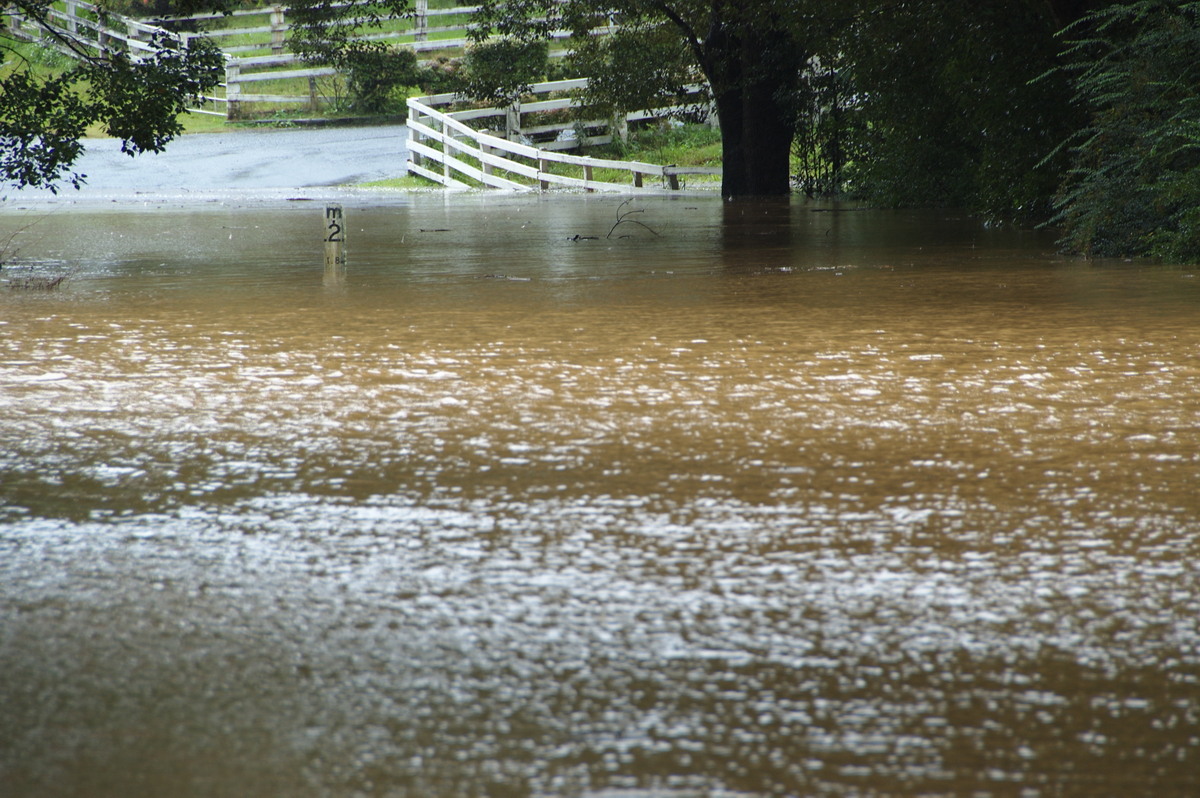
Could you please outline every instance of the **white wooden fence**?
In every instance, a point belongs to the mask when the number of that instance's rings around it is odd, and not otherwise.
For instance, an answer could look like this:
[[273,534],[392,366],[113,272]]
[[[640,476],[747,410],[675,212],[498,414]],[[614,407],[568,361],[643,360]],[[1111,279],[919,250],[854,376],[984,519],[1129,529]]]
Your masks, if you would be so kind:
[[[210,23],[227,18],[220,14],[199,14],[180,19],[205,25],[204,36],[217,43],[226,54],[226,76],[223,93],[204,97],[213,109],[193,109],[201,112],[222,114],[231,119],[239,117],[245,104],[290,105],[317,110],[323,101],[318,84],[319,79],[337,76],[337,70],[327,67],[313,67],[287,49],[288,19],[286,6],[277,5],[256,9],[233,11],[228,18],[246,22],[235,27],[215,27]],[[469,43],[467,19],[479,6],[458,6],[447,8],[429,8],[429,0],[415,0],[410,24],[391,31],[384,31],[363,35],[364,40],[383,41],[422,53],[437,51],[459,51]],[[296,79],[301,79],[302,93],[296,93]],[[439,24],[439,20],[452,18],[451,24]],[[351,5],[344,2],[330,4],[334,7]],[[256,40],[246,44],[245,39]]]
[[[198,23],[201,31],[176,31],[116,14],[100,12],[94,4],[79,0],[59,0],[47,10],[52,23],[69,34],[70,44],[55,39],[34,23],[13,12],[7,20],[11,31],[22,38],[38,41],[72,55],[71,45],[97,53],[105,47],[125,49],[135,56],[152,51],[148,42],[154,34],[171,38],[186,48],[190,39],[202,37],[214,41],[226,54],[225,80],[216,94],[204,96],[205,105],[193,111],[236,118],[247,103],[309,107],[315,110],[321,102],[317,81],[338,74],[332,67],[312,67],[287,49],[287,8],[281,5],[234,11],[227,17],[234,20],[235,27],[219,27],[213,23],[226,20],[226,15],[209,13],[157,21],[176,28],[175,23]],[[366,34],[365,39],[386,41],[424,53],[435,51],[460,51],[468,43],[467,20],[479,7],[429,8],[429,0],[415,0],[411,21],[391,31]],[[439,24],[439,20],[450,20],[453,24]]]
[[[408,171],[452,188],[469,188],[463,177],[485,186],[520,191],[547,190],[552,186],[597,191],[624,192],[680,190],[682,176],[692,175],[710,177],[722,174],[720,168],[664,165],[572,155],[559,151],[579,145],[578,135],[564,136],[566,131],[583,131],[586,143],[608,143],[614,135],[613,125],[599,121],[582,123],[566,122],[522,127],[523,114],[575,108],[575,99],[567,97],[518,104],[512,107],[438,111],[460,99],[454,94],[408,99]],[[584,79],[539,84],[533,87],[533,94],[548,94],[582,88],[588,82]],[[617,136],[629,121],[665,116],[675,107],[629,114],[616,122]],[[502,131],[477,130],[465,121],[498,118],[503,118]],[[628,182],[619,183],[595,179],[595,172],[602,169],[628,173]],[[551,164],[563,165],[580,176],[563,175],[552,170]],[[532,137],[549,135],[554,138],[540,145],[532,144]],[[596,136],[586,136],[587,131],[604,129]]]
[[46,16],[62,33],[61,37],[52,36],[41,26],[27,19],[13,8],[8,11],[8,29],[13,35],[26,40],[34,41],[72,56],[78,56],[81,51],[95,55],[104,50],[121,50],[129,53],[133,59],[150,54],[154,51],[149,42],[155,36],[176,41],[178,47],[186,49],[189,41],[195,34],[169,32],[158,26],[113,14],[102,13],[93,5],[82,0],[60,0],[46,8]]
[[[192,111],[238,119],[247,104],[301,107],[316,111],[324,100],[319,80],[336,76],[338,71],[328,67],[314,67],[287,50],[287,8],[281,5],[233,11],[230,15],[202,14],[157,21],[176,29],[175,23],[197,23],[203,30],[168,32],[165,28],[112,13],[100,13],[96,6],[83,0],[60,0],[48,10],[52,21],[94,51],[116,45],[136,54],[151,51],[148,42],[154,34],[173,38],[185,49],[192,38],[204,37],[217,43],[226,55],[225,80],[215,94],[203,96],[204,104]],[[460,52],[468,43],[468,19],[479,6],[429,7],[430,0],[414,0],[414,10],[408,21],[395,30],[366,34],[365,39],[384,41],[425,53],[436,51]],[[13,32],[71,52],[34,24],[14,14],[9,21]],[[214,23],[229,19],[234,20],[234,27],[221,27]],[[553,34],[560,40],[570,35],[565,30]],[[604,26],[595,32],[612,30]]]
[[[218,43],[227,56],[224,93],[205,97],[212,109],[194,109],[202,112],[223,114],[230,119],[239,117],[246,104],[289,105],[317,109],[324,102],[319,81],[334,78],[338,73],[333,68],[311,66],[287,49],[288,18],[286,6],[278,5],[265,8],[235,11],[228,17],[251,22],[244,26],[221,28],[208,24],[226,17],[216,14],[198,14],[183,19],[205,25],[204,35]],[[410,49],[420,54],[443,53],[460,54],[469,43],[469,18],[480,8],[474,4],[430,9],[430,0],[414,0],[413,12],[398,29],[365,34],[363,40],[380,41]],[[554,31],[550,36],[556,41],[569,38],[569,31]],[[232,44],[231,40],[254,38],[256,43]],[[595,34],[612,31],[611,25],[595,29]],[[552,48],[551,56],[562,55],[566,50]],[[301,79],[302,93],[297,94],[297,79]],[[348,6],[349,2],[333,3],[331,7]]]
[[[207,37],[216,41],[223,51],[231,55],[263,49],[267,41],[273,54],[282,54],[286,49],[286,37],[288,29],[287,8],[281,4],[254,9],[245,9],[234,11],[227,15],[215,13],[198,14],[176,19],[200,22],[211,22],[219,20],[254,20],[258,23],[239,27],[209,27],[204,31]],[[467,44],[467,25],[461,21],[446,25],[436,24],[439,19],[453,16],[468,17],[478,10],[479,6],[456,6],[448,8],[429,8],[429,0],[415,0],[410,18],[413,24],[402,29],[365,35],[363,39],[387,41],[404,44],[419,52],[431,50],[461,48]],[[222,39],[253,38],[253,43],[222,44]],[[350,2],[330,3],[331,8],[348,7]],[[440,34],[452,34],[448,38]]]

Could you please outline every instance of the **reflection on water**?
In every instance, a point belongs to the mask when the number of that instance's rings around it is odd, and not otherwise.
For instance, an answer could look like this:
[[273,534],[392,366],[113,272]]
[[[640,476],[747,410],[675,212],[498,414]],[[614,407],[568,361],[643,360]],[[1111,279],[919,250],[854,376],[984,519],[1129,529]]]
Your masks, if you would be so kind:
[[[69,209],[40,218],[18,237],[26,262],[79,270],[58,293],[6,292],[0,300],[0,775],[8,796],[438,796],[1195,795],[1200,791],[1200,409],[1200,279],[1187,269],[1056,260],[1047,238],[925,215],[732,205],[701,198],[640,201],[639,225],[617,225],[619,199],[437,197],[347,208],[350,262],[344,283],[323,283],[320,208],[310,202],[263,208]],[[9,211],[1,233],[31,220]]]

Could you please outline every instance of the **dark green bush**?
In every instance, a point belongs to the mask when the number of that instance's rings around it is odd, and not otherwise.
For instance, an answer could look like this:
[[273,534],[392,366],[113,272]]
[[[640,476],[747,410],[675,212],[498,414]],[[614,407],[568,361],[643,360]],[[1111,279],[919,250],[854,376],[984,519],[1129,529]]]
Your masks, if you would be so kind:
[[589,77],[589,83],[581,97],[584,105],[601,114],[608,115],[668,106],[686,101],[686,86],[701,81],[692,64],[693,58],[678,35],[669,25],[642,25],[623,27],[606,36],[592,36],[579,42],[567,60],[571,73]]
[[548,42],[525,42],[512,38],[494,38],[472,45],[468,50],[464,60],[465,83],[464,90],[471,98],[501,105],[508,105],[530,90],[532,84],[542,79],[546,75],[549,52]]
[[1035,81],[1055,65],[1060,47],[1054,36],[1054,24],[1042,3],[988,0],[966,3],[943,0],[936,2],[882,4],[855,26],[837,55],[850,69],[855,153],[846,171],[854,190],[865,199],[885,205],[964,206],[996,220],[1043,221],[1054,212],[1050,202],[1065,167],[1064,158],[1045,158],[1079,124],[1080,114],[1066,102],[1071,92],[1065,76],[1057,73]]
[[421,73],[415,52],[405,48],[371,48],[348,53],[345,61],[352,111],[365,114],[381,114],[401,111],[404,106],[403,88],[420,84]]
[[463,60],[459,58],[452,58],[442,56],[428,63],[421,71],[419,78],[419,84],[422,90],[428,94],[451,93],[460,93],[466,91],[466,79],[463,69]]
[[1200,2],[1146,0],[1112,6],[1094,13],[1066,32],[1074,37],[1066,54],[1078,102],[1088,110],[1091,120],[1071,145],[1072,169],[1058,196],[1056,222],[1064,227],[1064,244],[1070,249],[1094,256],[1154,255],[1178,262],[1200,262],[1200,57]]

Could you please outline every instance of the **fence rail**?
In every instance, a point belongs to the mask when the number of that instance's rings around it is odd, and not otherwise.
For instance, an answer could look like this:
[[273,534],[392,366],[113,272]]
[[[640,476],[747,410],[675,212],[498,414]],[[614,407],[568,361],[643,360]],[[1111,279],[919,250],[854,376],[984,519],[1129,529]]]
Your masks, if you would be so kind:
[[[204,37],[217,43],[226,55],[225,79],[214,94],[204,96],[204,105],[191,110],[237,119],[249,102],[316,109],[324,102],[316,80],[337,76],[336,69],[313,66],[288,50],[289,22],[285,5],[237,10],[228,15],[210,13],[141,21],[102,11],[85,0],[59,0],[46,10],[50,21],[67,35],[65,43],[49,35],[35,22],[9,11],[8,27],[13,34],[77,56],[73,47],[96,55],[105,49],[121,49],[135,56],[152,53],[149,41],[155,35],[175,40],[184,49],[191,39]],[[420,53],[460,51],[469,43],[467,18],[479,7],[429,8],[429,0],[415,0],[413,12],[392,31],[369,34],[363,38],[401,45]],[[456,16],[461,23],[440,25],[436,22]],[[234,27],[223,26],[227,19],[234,20]],[[198,26],[201,30],[181,30],[187,26]]]
[[61,32],[61,36],[50,35],[42,26],[11,9],[7,12],[9,33],[23,39],[36,42],[74,57],[84,53],[98,55],[105,51],[117,50],[129,53],[134,59],[152,54],[154,50],[150,43],[153,38],[173,40],[178,48],[187,49],[190,39],[197,34],[172,32],[159,26],[101,11],[95,6],[82,0],[61,0],[46,7],[44,16]]
[[[288,50],[288,8],[280,5],[267,8],[236,11],[229,16],[259,23],[241,27],[206,27],[202,35],[217,42],[228,57],[223,93],[204,97],[214,109],[223,108],[226,117],[232,119],[242,115],[246,104],[257,103],[281,106],[299,106],[316,110],[326,101],[317,80],[338,76],[337,70],[312,66]],[[476,4],[430,9],[430,0],[414,0],[413,10],[394,30],[365,34],[363,40],[384,42],[409,49],[419,54],[445,53],[459,54],[469,45],[469,19],[479,8]],[[160,20],[161,24],[188,23],[212,23],[224,18],[218,14],[198,14],[192,16]],[[567,31],[555,31],[550,34],[554,41],[565,40],[571,34]],[[259,40],[251,43],[234,43],[246,38]],[[598,33],[611,31],[611,26],[596,29]],[[333,8],[351,5],[343,2],[331,4]],[[306,78],[307,82],[297,86],[297,78]],[[450,25],[438,23],[453,17]],[[551,55],[561,55],[563,50],[553,50]]]
[[[565,130],[605,130],[602,134],[586,137],[586,143],[607,143],[631,121],[659,117],[678,109],[670,108],[628,114],[614,124],[601,121],[559,123],[522,128],[523,114],[577,107],[571,96],[520,104],[513,107],[439,111],[436,107],[452,105],[458,98],[454,94],[408,99],[409,154],[408,171],[450,188],[469,188],[463,177],[483,186],[519,191],[547,190],[552,186],[607,192],[658,192],[680,190],[682,176],[719,177],[722,169],[709,167],[683,167],[570,155],[560,150],[579,146],[578,137],[561,138]],[[534,94],[548,94],[582,88],[588,82],[584,79],[539,84],[533,87]],[[504,117],[504,134],[470,127],[465,121]],[[628,182],[620,183],[595,178],[597,170],[612,170],[628,174]],[[531,135],[556,135],[551,141],[538,145],[526,140]],[[552,171],[552,163],[575,171],[580,177]]]
[[[336,87],[324,89],[318,81],[336,78],[338,71],[328,67],[315,67],[288,50],[289,19],[287,6],[277,5],[267,8],[233,11],[236,27],[219,27],[212,23],[225,19],[220,14],[199,14],[161,22],[206,23],[203,35],[219,44],[227,57],[223,92],[206,97],[205,112],[222,114],[231,119],[242,117],[248,104],[300,107],[316,111],[330,100],[323,94],[337,92]],[[362,39],[385,42],[423,53],[435,51],[460,52],[469,42],[467,19],[477,10],[478,6],[457,6],[450,8],[429,8],[429,0],[415,0],[412,14],[398,23],[395,30],[365,34]],[[436,21],[457,15],[461,23],[439,26]],[[344,2],[331,5],[335,7],[351,5]]]
[[[233,11],[230,15],[208,13],[141,21],[102,11],[84,0],[59,0],[48,9],[49,19],[79,45],[97,53],[106,48],[122,48],[134,55],[152,52],[148,43],[153,35],[170,37],[185,49],[191,39],[202,37],[216,42],[226,56],[225,79],[213,94],[203,96],[203,104],[190,110],[236,119],[244,115],[249,104],[303,108],[315,111],[328,102],[325,93],[337,94],[336,87],[322,87],[318,81],[338,76],[337,69],[313,66],[288,50],[288,8],[282,5]],[[459,52],[469,43],[467,19],[478,10],[478,5],[430,8],[430,0],[414,0],[413,12],[393,30],[367,34],[364,39],[387,42],[422,53]],[[36,24],[14,13],[10,18],[10,29],[27,39],[38,40],[71,54],[70,47],[50,37]],[[460,21],[450,25],[437,22],[456,16]],[[566,39],[568,31],[554,32],[554,39]],[[181,30],[188,25],[200,26],[200,30]],[[234,27],[224,26],[229,19],[234,20]],[[333,7],[351,5],[345,1]]]

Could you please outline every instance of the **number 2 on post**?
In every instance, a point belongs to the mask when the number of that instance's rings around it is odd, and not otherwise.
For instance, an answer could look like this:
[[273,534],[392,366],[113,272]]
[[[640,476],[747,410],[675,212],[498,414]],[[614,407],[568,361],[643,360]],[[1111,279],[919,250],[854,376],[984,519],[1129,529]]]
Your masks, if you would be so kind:
[[340,207],[326,207],[327,226],[328,234],[325,240],[332,243],[342,242],[342,212]]

